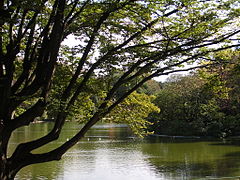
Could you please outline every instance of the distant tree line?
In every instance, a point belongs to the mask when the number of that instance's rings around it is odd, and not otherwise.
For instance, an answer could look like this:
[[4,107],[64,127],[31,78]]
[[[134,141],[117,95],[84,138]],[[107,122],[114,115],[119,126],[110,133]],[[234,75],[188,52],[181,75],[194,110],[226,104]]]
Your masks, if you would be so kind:
[[[58,160],[71,148],[80,141],[93,125],[104,120],[114,121],[119,119],[129,124],[136,134],[142,134],[149,123],[147,119],[149,113],[159,112],[159,108],[152,104],[154,97],[148,89],[138,90],[141,86],[153,78],[181,71],[186,71],[208,66],[208,64],[197,64],[202,60],[213,61],[213,53],[239,46],[239,39],[235,37],[240,33],[239,25],[240,5],[239,1],[233,0],[190,0],[146,0],[142,1],[130,0],[82,0],[1,0],[0,5],[0,161],[0,180],[12,180],[21,169],[32,164],[48,162]],[[23,143],[19,143],[12,154],[9,150],[9,145],[12,133],[21,127],[28,126],[34,121],[45,117],[53,119],[54,126],[43,136]],[[214,88],[221,86],[210,82],[225,82],[225,79],[216,80],[211,75],[207,81],[213,94],[201,104],[200,109],[204,109],[203,105],[213,107],[210,114],[200,114],[223,120],[227,111],[233,109],[223,106],[226,101],[224,97],[225,92],[215,92]],[[60,137],[65,122],[71,119],[78,119],[83,125],[75,134],[51,150],[38,153],[35,150],[55,141]],[[161,124],[155,121],[163,115],[165,111],[159,100],[159,95],[157,95],[156,104],[162,109],[162,113],[151,119],[156,126]],[[78,43],[75,47],[63,43],[70,37],[74,37]],[[192,110],[190,100],[183,102],[184,106],[190,106],[187,110]],[[224,113],[224,117],[219,118],[219,112]],[[185,64],[191,64],[196,67],[186,67]],[[173,95],[180,96],[179,92],[172,92]],[[177,110],[182,111],[182,107],[173,107]],[[169,116],[166,121],[172,122]],[[183,97],[189,98],[185,92]],[[187,112],[181,113],[183,118]],[[189,119],[196,120],[189,115]],[[220,110],[213,108],[218,106]],[[198,92],[194,88],[193,92]]]
[[153,104],[157,105],[160,109],[160,113],[155,113],[148,117],[152,125],[148,128],[158,134],[181,135],[194,135],[211,136],[224,137],[228,136],[239,135],[240,131],[240,50],[228,50],[214,54],[214,61],[220,63],[214,67],[201,69],[185,76],[173,75],[162,85],[162,89],[157,94]]

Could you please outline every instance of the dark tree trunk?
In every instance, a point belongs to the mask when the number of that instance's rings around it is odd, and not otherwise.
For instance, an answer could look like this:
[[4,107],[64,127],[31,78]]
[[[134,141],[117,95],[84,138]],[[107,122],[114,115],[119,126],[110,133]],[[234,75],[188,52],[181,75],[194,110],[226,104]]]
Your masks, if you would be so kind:
[[16,174],[15,174],[10,171],[10,168],[7,162],[6,157],[5,155],[1,154],[0,161],[0,180],[13,180]]
[[[150,21],[144,18],[144,21],[132,28],[124,28],[124,31],[130,31],[118,42],[112,43],[110,38],[110,45],[99,49],[97,47],[102,44],[100,36],[109,37],[107,29],[113,27],[117,33],[118,26],[114,25],[115,17],[114,13],[130,12],[135,13],[131,7],[135,5],[136,0],[117,1],[112,3],[93,2],[89,0],[84,1],[74,0],[70,1],[64,0],[42,0],[39,7],[33,8],[6,0],[0,0],[0,12],[5,12],[11,13],[8,18],[3,19],[0,13],[0,34],[6,34],[0,37],[0,180],[12,180],[20,169],[28,165],[56,160],[60,160],[63,154],[80,140],[89,129],[93,125],[100,120],[128,96],[148,80],[161,75],[166,75],[180,71],[186,71],[208,66],[204,65],[187,68],[174,68],[201,57],[208,53],[239,46],[238,44],[202,52],[201,48],[217,44],[237,34],[240,29],[224,35],[218,35],[210,29],[209,34],[204,32],[196,33],[196,39],[184,38],[192,29],[195,34],[195,30],[201,29],[206,20],[198,23],[200,28],[195,23],[181,32],[173,33],[169,31],[172,37],[168,37],[167,29],[163,23],[162,29],[155,29],[155,25],[179,11],[180,6],[169,8],[173,10],[162,15]],[[53,128],[47,135],[32,141],[19,144],[10,158],[7,153],[7,146],[12,133],[15,129],[28,125],[37,117],[41,117],[46,108],[56,65],[58,61],[58,55],[61,43],[67,35],[74,33],[76,29],[79,34],[79,40],[85,41],[89,39],[84,48],[79,51],[82,55],[79,60],[70,80],[59,99],[59,111],[55,119],[55,124]],[[91,88],[91,79],[97,71],[103,70],[106,65],[113,67],[116,57],[120,61],[124,62],[116,66],[123,67],[123,73],[106,94],[105,98],[82,129],[74,136],[54,150],[40,154],[31,154],[32,151],[58,139],[67,117],[67,113],[78,99],[79,94]],[[37,102],[33,103],[22,113],[16,117],[12,116],[13,112],[26,101],[31,100],[38,96]],[[95,8],[95,4],[102,12],[95,21],[85,22],[87,12]],[[157,39],[147,43],[142,42],[141,37],[149,39],[149,33],[152,28]],[[130,88],[116,100],[115,95],[122,86]],[[17,64],[18,60],[22,61],[21,74],[14,68]],[[91,61],[90,57],[95,53],[99,54],[103,50],[103,54]],[[170,63],[170,59],[182,56],[185,58]],[[140,51],[143,46],[149,49],[139,54],[134,51]],[[20,51],[24,52],[21,58],[16,58]],[[129,86],[134,79],[138,80],[135,85]],[[10,17],[15,17],[18,21],[13,20],[9,21]],[[133,56],[128,56],[129,52],[133,52]],[[5,23],[8,28],[4,31]],[[135,20],[137,16],[131,15]],[[221,19],[218,24],[223,24]],[[52,2],[53,8],[49,8]],[[5,10],[9,7],[9,12]]]
[[[0,180],[10,180],[14,179],[14,178],[16,174],[17,173],[13,173],[11,170],[10,164],[8,159],[7,158],[6,147],[5,147],[8,141],[8,137],[1,135],[0,148]],[[8,135],[9,137],[11,136],[9,135]]]

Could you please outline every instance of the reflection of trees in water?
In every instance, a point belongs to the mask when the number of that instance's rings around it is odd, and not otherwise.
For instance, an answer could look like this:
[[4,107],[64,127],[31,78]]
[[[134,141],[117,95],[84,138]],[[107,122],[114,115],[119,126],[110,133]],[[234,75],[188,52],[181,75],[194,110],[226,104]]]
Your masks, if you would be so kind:
[[234,175],[239,176],[240,174],[239,170],[240,166],[240,152],[231,152],[233,153],[229,153],[225,154],[224,158],[217,161],[216,166],[217,176],[229,176]]
[[[24,168],[18,175],[18,179],[41,179],[45,178],[50,179],[61,179],[63,178],[70,179],[72,174],[79,175],[89,173],[94,173],[98,170],[106,169],[106,168],[117,167],[116,171],[123,172],[135,171],[136,169],[131,169],[133,165],[144,163],[144,168],[147,168],[152,174],[156,174],[164,179],[182,179],[203,178],[207,176],[219,177],[236,176],[240,174],[239,168],[240,166],[240,148],[239,144],[235,144],[215,141],[203,142],[190,139],[180,139],[158,138],[154,137],[149,139],[143,140],[129,141],[128,138],[131,134],[126,127],[117,127],[108,128],[100,126],[92,129],[82,141],[81,141],[68,152],[61,161],[35,165]],[[28,138],[34,138],[31,132],[39,136],[49,130],[51,123],[45,123],[41,124],[36,124],[32,127],[31,131],[27,128],[20,131],[16,131],[12,139],[14,143],[24,141]],[[67,123],[62,137],[53,144],[41,149],[46,151],[54,147],[59,145],[59,141],[62,141],[72,136],[80,126],[77,124]],[[120,167],[118,162],[123,162]],[[103,162],[109,164],[100,164]]]
[[98,140],[99,138],[104,139],[125,139],[133,135],[129,127],[125,125],[109,124],[101,125],[101,124],[94,127],[88,131],[85,137],[89,140]]
[[208,142],[188,142],[190,141],[185,142],[182,140],[177,140],[176,144],[172,138],[168,144],[167,139],[165,139],[163,143],[161,140],[156,140],[151,139],[147,144],[142,144],[142,150],[143,154],[147,156],[147,159],[156,171],[156,173],[163,175],[167,179],[179,179],[204,178],[208,176],[217,177],[227,177],[238,176],[240,172],[239,170],[240,164],[240,152],[236,152],[236,150],[240,151],[239,147],[229,146],[215,146]]

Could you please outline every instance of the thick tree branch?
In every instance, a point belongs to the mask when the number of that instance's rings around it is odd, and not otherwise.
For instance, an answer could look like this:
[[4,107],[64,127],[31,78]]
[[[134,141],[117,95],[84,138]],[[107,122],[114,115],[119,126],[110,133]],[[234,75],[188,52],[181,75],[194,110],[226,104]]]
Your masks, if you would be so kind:
[[31,108],[27,110],[23,113],[14,119],[9,122],[10,127],[14,130],[22,126],[29,125],[31,121],[32,123],[36,117],[40,117],[43,113],[45,109],[46,105],[43,100],[38,100]]
[[[100,2],[93,1],[93,5],[87,9],[91,1],[87,0],[83,2],[77,0],[73,0],[66,3],[67,0],[55,0],[49,2],[47,7],[28,15],[24,8],[18,7],[14,12],[13,17],[19,20],[16,24],[13,20],[7,24],[9,32],[5,32],[5,37],[0,39],[0,115],[0,139],[4,146],[0,146],[0,155],[5,158],[4,153],[6,154],[7,144],[12,131],[17,128],[29,124],[36,116],[41,116],[45,108],[58,56],[60,45],[64,38],[71,33],[72,29],[71,25],[77,20],[81,20],[81,16],[85,17],[91,11],[98,7],[103,13],[99,13],[97,18],[93,24],[88,23],[84,29],[90,34],[86,47],[81,49],[82,55],[74,73],[62,94],[60,101],[60,108],[56,118],[54,126],[50,132],[41,138],[25,143],[19,144],[12,156],[7,161],[10,165],[13,174],[26,165],[50,161],[55,160],[59,160],[63,154],[80,140],[91,127],[121,103],[127,97],[138,88],[146,82],[154,77],[182,71],[187,71],[208,66],[206,65],[201,65],[179,69],[174,68],[177,66],[199,58],[209,53],[237,46],[238,45],[230,45],[226,47],[218,47],[202,52],[200,48],[219,44],[240,32],[239,30],[220,36],[216,34],[217,30],[212,27],[208,29],[209,31],[202,30],[208,20],[204,19],[201,23],[195,24],[199,29],[192,25],[186,25],[185,19],[181,26],[181,14],[176,14],[180,9],[174,9],[169,12],[169,8],[165,9],[168,13],[156,17],[152,11],[154,4],[148,9],[148,4],[139,3],[137,7],[144,6],[143,17],[156,18],[148,23],[143,23],[142,18],[136,18],[140,14],[137,9],[131,10],[132,7],[127,5],[134,4],[135,0]],[[39,154],[33,154],[32,151],[49,143],[58,139],[70,109],[77,100],[80,93],[84,91],[94,73],[99,69],[108,68],[117,59],[116,66],[123,67],[124,70],[121,75],[108,90],[107,95],[85,126],[76,133],[72,138],[55,149],[45,153]],[[102,55],[90,65],[88,59],[90,53],[93,52],[93,47],[97,46],[103,42],[96,42],[99,36],[101,39],[104,36],[115,42],[109,42],[109,46],[103,47],[107,49],[106,53]],[[19,116],[11,120],[11,114],[16,108],[19,105],[26,100],[31,99],[34,95],[38,95],[40,99],[31,107]],[[23,62],[23,67],[20,77],[18,72],[14,73],[14,63],[17,53],[21,52],[22,45],[26,45],[22,58]],[[130,86],[128,90],[116,99],[115,95],[119,89],[134,79],[138,80],[135,84]],[[174,15],[172,21],[160,28],[159,19],[170,16]],[[119,44],[113,36],[121,36],[120,32],[128,31],[122,37]],[[38,12],[40,15],[46,14],[47,20],[40,22],[42,19],[37,17]],[[201,8],[197,6],[198,8],[190,9],[190,17],[195,18],[192,12]],[[129,13],[125,17],[117,13],[122,10]],[[110,27],[107,32],[103,32],[103,24]],[[217,21],[212,20],[209,16],[209,23],[215,25]],[[113,20],[117,21],[115,25],[105,23]],[[176,32],[172,29],[168,31],[170,27],[176,27],[180,25]],[[80,74],[86,64],[88,68],[84,73]],[[6,37],[8,46],[2,47]],[[129,21],[133,27],[126,28]],[[188,32],[192,30],[195,31],[188,37]],[[18,78],[13,85],[15,74]],[[187,17],[187,9],[182,15]],[[157,40],[149,40],[151,35]],[[122,23],[124,24],[124,31],[121,29]],[[82,74],[81,80],[78,84],[78,79]],[[220,29],[221,23],[215,28]],[[160,10],[164,12],[165,5]],[[123,62],[120,59],[129,58]],[[0,169],[5,167],[0,164]],[[53,8],[49,6],[53,2]],[[118,44],[111,48],[114,43]],[[48,0],[43,0],[42,3],[46,2]],[[178,32],[181,28],[184,31]],[[144,52],[139,52],[141,48]],[[197,38],[193,37],[196,33]],[[120,17],[119,21],[115,19]],[[197,18],[198,22],[202,20]],[[0,33],[2,28],[0,24]],[[82,35],[86,37],[84,32]],[[172,62],[170,58],[174,58]],[[147,43],[143,42],[145,39]],[[3,121],[8,122],[4,124]],[[153,29],[153,31],[147,31]]]
[[12,157],[15,158],[17,157],[20,152],[24,149],[24,151],[29,152],[32,150],[42,146],[43,145],[48,143],[58,138],[60,132],[63,124],[65,120],[67,114],[63,112],[62,112],[60,113],[59,113],[55,123],[55,125],[53,129],[50,133],[43,137],[35,141],[30,142],[19,145]]
[[[49,91],[48,89],[50,85],[52,75],[54,68],[54,66],[57,60],[57,56],[61,41],[62,41],[63,29],[63,13],[64,11],[65,1],[61,1],[58,6],[57,16],[56,16],[55,20],[55,24],[53,28],[52,33],[50,37],[50,43],[49,47],[51,52],[50,55],[47,69],[45,77],[43,79],[46,81],[44,86],[42,92],[41,96],[44,98],[44,103],[46,100],[46,96]],[[55,128],[47,135],[41,138],[31,142],[27,143],[21,144],[17,150],[16,148],[16,153],[13,154],[13,157],[16,157],[19,153],[19,148],[21,153],[22,149],[23,150],[27,153],[34,149],[35,149],[44,145],[53,140],[54,140],[58,137],[60,130],[60,128],[55,126]]]

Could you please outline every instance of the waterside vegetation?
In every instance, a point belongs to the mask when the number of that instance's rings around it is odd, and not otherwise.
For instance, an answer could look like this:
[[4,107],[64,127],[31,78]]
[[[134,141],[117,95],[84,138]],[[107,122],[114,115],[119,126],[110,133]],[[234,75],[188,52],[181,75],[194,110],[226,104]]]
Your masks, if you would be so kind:
[[[94,124],[105,119],[125,121],[139,135],[144,134],[149,123],[147,116],[158,112],[162,108],[162,114],[166,113],[160,101],[161,97],[156,95],[156,104],[152,104],[154,96],[142,94],[138,89],[147,82],[155,77],[166,75],[177,72],[210,67],[217,70],[219,62],[214,54],[221,51],[238,47],[239,22],[240,8],[239,1],[231,0],[149,0],[143,1],[129,0],[17,0],[1,0],[0,5],[0,180],[7,180],[14,179],[19,170],[26,166],[33,164],[59,160],[72,147],[83,138],[86,133]],[[230,81],[226,83],[225,89],[218,91],[226,81],[206,72],[210,79],[204,79],[210,83],[196,84],[196,89],[189,89],[189,95],[184,95],[186,102],[177,104],[181,115],[186,116],[186,122],[194,120],[194,123],[184,123],[190,128],[199,125],[208,133],[208,129],[220,129],[222,133],[234,132],[229,126],[238,119],[238,99],[235,100],[231,93],[237,93],[238,89],[227,85]],[[8,153],[9,141],[13,132],[17,129],[30,124],[35,120],[45,116],[54,120],[54,125],[51,130],[41,137],[18,145],[12,154]],[[36,149],[40,148],[58,139],[61,133],[65,123],[68,119],[77,119],[84,124],[75,134],[55,148],[45,152],[34,153]],[[204,100],[197,96],[202,102],[194,107],[189,98],[195,97],[190,91],[208,97]],[[63,43],[70,35],[80,42],[75,46],[67,45]],[[192,109],[202,117],[195,119],[190,118]],[[222,131],[222,125],[215,124],[220,120],[224,127],[228,121],[228,131]],[[176,102],[180,95],[173,92],[171,102]],[[205,95],[204,86],[209,85],[210,90]],[[225,102],[232,102],[231,106],[225,106]],[[227,92],[230,99],[225,98]],[[160,122],[164,122],[159,114]],[[172,117],[179,115],[174,112]]]

